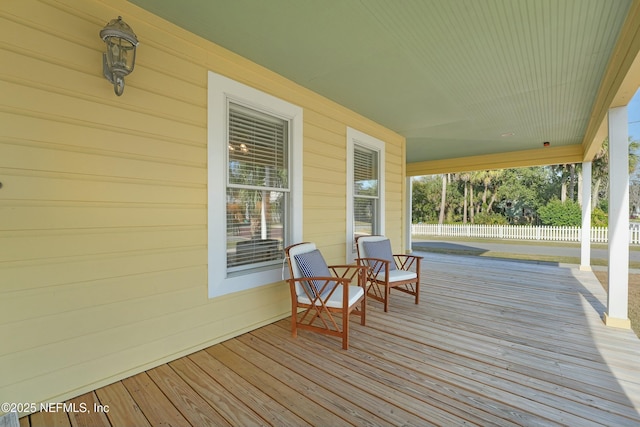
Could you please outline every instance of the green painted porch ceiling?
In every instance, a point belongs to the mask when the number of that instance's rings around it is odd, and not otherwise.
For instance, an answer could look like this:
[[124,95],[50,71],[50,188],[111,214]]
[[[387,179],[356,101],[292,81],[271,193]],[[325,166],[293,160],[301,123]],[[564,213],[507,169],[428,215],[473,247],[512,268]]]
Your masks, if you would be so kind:
[[209,0],[130,0],[136,4],[159,16],[282,75],[407,137],[407,162],[442,159],[541,148],[543,141],[550,141],[553,146],[581,144],[600,83],[632,0]]

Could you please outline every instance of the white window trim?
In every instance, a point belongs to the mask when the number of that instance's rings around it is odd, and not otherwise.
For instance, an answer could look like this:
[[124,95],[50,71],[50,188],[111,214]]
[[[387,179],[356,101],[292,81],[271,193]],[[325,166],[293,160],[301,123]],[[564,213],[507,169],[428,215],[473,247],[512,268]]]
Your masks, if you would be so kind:
[[212,298],[280,281],[284,278],[284,265],[276,265],[269,269],[238,275],[228,276],[227,271],[226,240],[226,215],[227,131],[227,101],[231,100],[291,121],[290,160],[291,175],[289,179],[290,187],[289,237],[291,242],[302,241],[302,155],[303,133],[303,109],[295,105],[223,76],[209,71],[208,76],[208,219],[208,297]]
[[355,244],[354,239],[354,225],[353,221],[354,211],[354,181],[353,177],[354,173],[354,149],[355,145],[359,145],[377,152],[379,164],[379,222],[377,234],[385,235],[385,142],[352,128],[347,127],[347,197],[346,204],[347,208],[346,227],[347,231],[346,240],[346,262],[351,263],[356,259],[357,253],[354,249]]

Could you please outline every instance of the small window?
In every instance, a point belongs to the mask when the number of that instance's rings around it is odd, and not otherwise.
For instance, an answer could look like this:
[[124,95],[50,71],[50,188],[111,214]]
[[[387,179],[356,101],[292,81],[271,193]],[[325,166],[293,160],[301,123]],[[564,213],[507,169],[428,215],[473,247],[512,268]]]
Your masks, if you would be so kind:
[[379,207],[379,177],[378,152],[356,144],[354,147],[353,199],[354,207],[353,211],[354,217],[354,237],[361,235],[373,235],[378,233],[379,225],[379,219],[378,215]]
[[347,262],[352,262],[356,256],[355,237],[362,235],[384,234],[384,142],[349,127],[347,133]]

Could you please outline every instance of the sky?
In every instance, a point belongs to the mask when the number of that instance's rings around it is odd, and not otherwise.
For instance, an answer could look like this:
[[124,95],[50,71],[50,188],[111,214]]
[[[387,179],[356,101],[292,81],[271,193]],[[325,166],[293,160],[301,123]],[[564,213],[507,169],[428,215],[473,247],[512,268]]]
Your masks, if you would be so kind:
[[[638,89],[634,96],[628,105],[627,111],[628,115],[628,130],[631,141],[640,141],[640,89]],[[637,166],[635,172],[632,174],[634,179],[638,179],[640,174],[639,168]],[[640,149],[635,151],[640,156]]]
[[628,126],[629,136],[634,140],[640,140],[640,90],[638,90],[628,105],[628,112],[629,128]]
[[640,141],[640,88],[638,90],[627,107],[627,113],[629,116],[629,135],[632,141]]

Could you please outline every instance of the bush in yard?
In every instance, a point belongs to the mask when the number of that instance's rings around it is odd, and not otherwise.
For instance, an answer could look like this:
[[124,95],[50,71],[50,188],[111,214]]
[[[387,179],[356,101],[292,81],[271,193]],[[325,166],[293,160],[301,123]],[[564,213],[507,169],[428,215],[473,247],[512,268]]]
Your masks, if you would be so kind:
[[507,225],[508,223],[507,219],[502,215],[494,212],[488,213],[483,212],[478,214],[474,217],[474,224],[491,225]]
[[608,225],[608,215],[603,210],[599,208],[594,208],[591,214],[591,226],[594,227],[607,227]]
[[573,201],[567,201],[563,203],[557,199],[553,199],[544,206],[538,209],[538,215],[543,225],[554,226],[581,226],[581,208],[579,204]]

